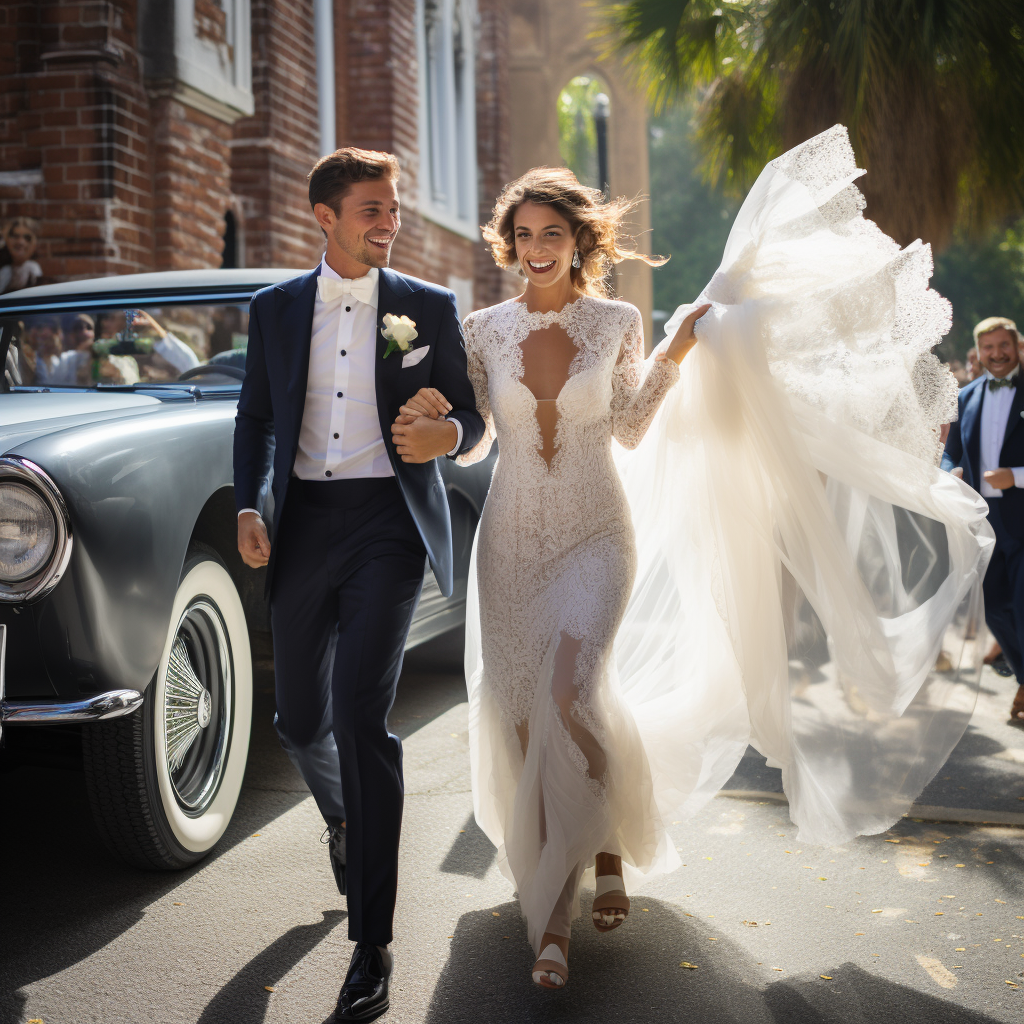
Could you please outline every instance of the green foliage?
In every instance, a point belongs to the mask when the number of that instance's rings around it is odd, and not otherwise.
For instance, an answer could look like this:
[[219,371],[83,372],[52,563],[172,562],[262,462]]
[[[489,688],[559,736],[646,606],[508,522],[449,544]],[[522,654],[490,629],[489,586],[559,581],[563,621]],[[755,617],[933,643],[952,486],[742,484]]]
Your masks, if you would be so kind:
[[672,256],[667,264],[653,271],[655,308],[671,314],[678,305],[695,299],[719,265],[727,237],[739,206],[735,199],[724,197],[702,181],[697,167],[701,154],[691,124],[693,111],[692,104],[682,104],[651,120],[650,183],[653,253]]
[[561,92],[558,99],[558,118],[560,142],[560,154],[565,165],[571,169],[581,183],[594,187],[601,187],[598,178],[597,143],[595,122],[593,114],[596,96],[604,90],[599,80],[589,76],[579,76],[572,79]]
[[1018,0],[629,0],[606,4],[609,48],[627,51],[657,110],[683,97],[697,96],[696,120],[702,171],[711,182],[741,196],[769,158],[840,121],[848,127],[858,159],[870,174],[865,184],[871,216],[903,245],[920,236],[939,246],[947,244],[956,225],[980,238],[990,226],[1024,210],[1024,3]]
[[981,241],[961,238],[937,258],[932,286],[953,303],[953,328],[937,351],[943,359],[963,358],[973,345],[972,331],[975,324],[988,316],[1006,316],[1024,326],[1024,219],[1013,227],[997,229]]

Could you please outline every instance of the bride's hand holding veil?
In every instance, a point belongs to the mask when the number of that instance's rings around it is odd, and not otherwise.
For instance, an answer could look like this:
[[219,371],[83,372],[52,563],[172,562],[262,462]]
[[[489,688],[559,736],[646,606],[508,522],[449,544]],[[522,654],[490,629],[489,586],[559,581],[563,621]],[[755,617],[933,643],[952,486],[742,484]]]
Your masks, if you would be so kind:
[[655,361],[671,360],[679,364],[697,341],[694,331],[696,322],[711,308],[711,304],[707,303],[693,309],[684,319],[666,349],[656,355]]

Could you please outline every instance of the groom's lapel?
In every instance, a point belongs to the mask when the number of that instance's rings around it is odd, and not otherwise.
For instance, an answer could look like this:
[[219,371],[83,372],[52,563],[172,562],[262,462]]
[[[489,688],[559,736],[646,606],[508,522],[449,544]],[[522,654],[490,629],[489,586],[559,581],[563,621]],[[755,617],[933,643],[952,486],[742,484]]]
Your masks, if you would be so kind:
[[304,410],[308,376],[312,326],[318,278],[321,268],[319,264],[311,272],[281,283],[277,288],[284,294],[278,306],[278,321],[275,332],[283,347],[287,372],[287,384],[286,389],[291,417],[294,423],[294,435],[297,439]]
[[385,437],[390,438],[390,425],[397,413],[398,406],[412,396],[400,394],[400,380],[402,365],[402,352],[394,351],[386,359],[384,355],[388,344],[382,333],[385,315],[407,316],[416,323],[420,334],[428,334],[427,325],[420,323],[423,306],[423,289],[416,282],[384,267],[380,272],[378,282],[378,305],[377,314],[375,383],[378,408],[381,419],[382,430],[386,428]]

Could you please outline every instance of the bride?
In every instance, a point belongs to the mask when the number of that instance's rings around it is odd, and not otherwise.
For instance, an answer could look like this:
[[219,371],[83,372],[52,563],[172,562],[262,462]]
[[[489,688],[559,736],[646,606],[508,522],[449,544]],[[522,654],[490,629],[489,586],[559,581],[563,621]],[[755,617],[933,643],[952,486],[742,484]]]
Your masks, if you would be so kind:
[[[458,461],[477,462],[497,439],[501,451],[478,531],[468,606],[466,659],[475,814],[517,891],[536,956],[532,980],[551,989],[567,983],[570,923],[580,912],[580,886],[593,884],[592,924],[605,933],[629,915],[627,884],[680,865],[664,822],[691,816],[728,780],[750,742],[778,768],[802,842],[835,843],[888,828],[920,793],[965,730],[977,691],[981,644],[980,582],[993,544],[978,495],[936,468],[939,426],[955,416],[956,382],[929,351],[949,326],[948,304],[928,288],[930,251],[919,244],[902,251],[865,218],[846,130],[837,127],[772,162],[757,181],[732,228],[721,267],[696,304],[677,309],[663,341],[646,361],[640,312],[604,294],[612,263],[643,256],[625,247],[621,224],[630,206],[581,185],[567,169],[536,168],[505,188],[484,233],[496,260],[526,278],[522,295],[465,318],[466,352],[486,436]],[[444,397],[422,391],[402,408],[402,416],[437,415]]]

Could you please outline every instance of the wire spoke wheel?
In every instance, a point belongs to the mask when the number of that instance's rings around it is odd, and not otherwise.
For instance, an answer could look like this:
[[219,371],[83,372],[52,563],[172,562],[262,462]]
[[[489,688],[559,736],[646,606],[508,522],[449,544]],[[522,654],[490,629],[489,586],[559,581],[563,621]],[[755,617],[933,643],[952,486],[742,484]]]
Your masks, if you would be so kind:
[[208,599],[200,598],[190,603],[180,619],[168,662],[164,693],[163,720],[167,768],[176,799],[187,815],[202,814],[214,796],[222,774],[229,735],[233,686],[231,654],[225,625],[218,609]]

